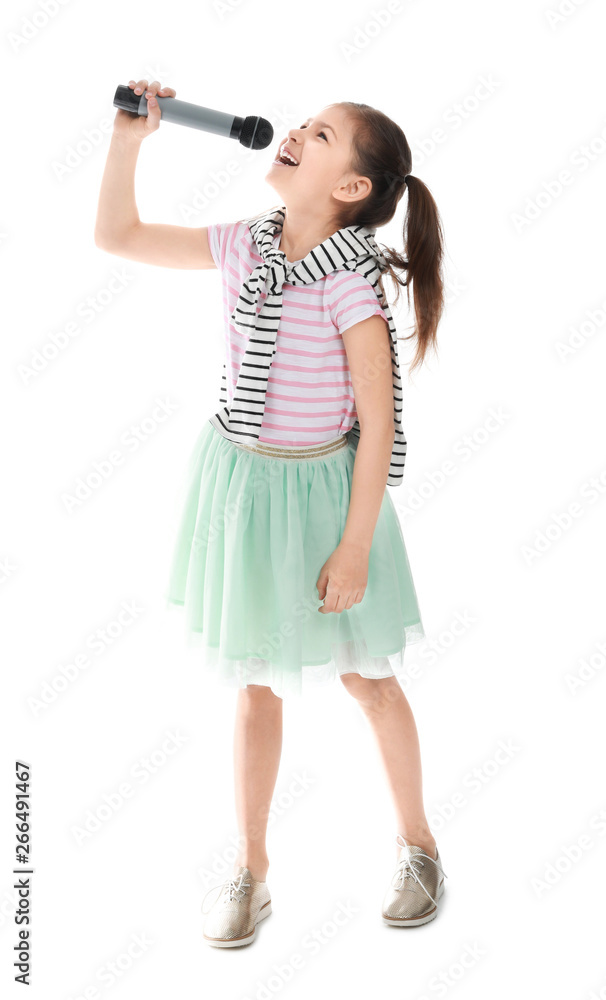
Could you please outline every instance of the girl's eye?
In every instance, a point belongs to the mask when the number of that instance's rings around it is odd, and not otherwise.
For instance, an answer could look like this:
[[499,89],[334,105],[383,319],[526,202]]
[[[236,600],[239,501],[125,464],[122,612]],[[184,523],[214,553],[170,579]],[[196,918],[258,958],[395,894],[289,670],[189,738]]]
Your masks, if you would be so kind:
[[[328,141],[326,136],[324,132],[323,131],[317,134],[320,136],[322,136],[324,137],[326,141]],[[307,125],[303,125],[299,127],[302,129],[309,127]]]

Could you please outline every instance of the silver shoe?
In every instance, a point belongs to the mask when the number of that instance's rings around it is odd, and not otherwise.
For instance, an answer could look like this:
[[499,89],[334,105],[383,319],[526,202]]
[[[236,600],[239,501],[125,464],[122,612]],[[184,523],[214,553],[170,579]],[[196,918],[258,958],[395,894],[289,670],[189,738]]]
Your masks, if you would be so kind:
[[384,924],[395,926],[416,926],[436,918],[438,901],[444,892],[444,877],[448,877],[443,870],[437,847],[435,859],[428,856],[420,847],[408,845],[406,840],[398,833],[397,842],[403,842],[397,867],[383,901],[382,914]]
[[[202,911],[207,917],[204,923],[203,937],[210,945],[220,947],[235,947],[250,944],[255,940],[257,924],[272,912],[270,895],[266,881],[256,881],[252,877],[248,867],[238,866],[233,875],[220,884],[212,887],[202,899]],[[209,910],[204,910],[204,903],[210,892],[221,890]]]

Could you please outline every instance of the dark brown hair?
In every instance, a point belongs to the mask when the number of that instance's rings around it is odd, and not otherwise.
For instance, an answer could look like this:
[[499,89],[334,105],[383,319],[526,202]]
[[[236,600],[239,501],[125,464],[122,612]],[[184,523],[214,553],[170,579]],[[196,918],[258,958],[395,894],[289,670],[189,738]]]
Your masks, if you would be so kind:
[[[403,231],[404,256],[393,248],[380,247],[388,265],[384,273],[392,278],[396,292],[395,304],[399,301],[401,286],[406,286],[408,303],[410,307],[410,286],[412,282],[415,317],[414,333],[398,340],[408,340],[417,336],[416,350],[410,366],[410,373],[421,364],[429,347],[437,348],[437,329],[444,307],[444,285],[442,267],[444,252],[443,228],[435,201],[428,187],[417,176],[409,176],[412,166],[412,155],[406,136],[400,127],[384,113],[366,104],[346,101],[332,105],[343,109],[352,126],[352,154],[349,170],[368,178],[372,184],[372,190],[365,199],[345,206],[336,221],[337,229],[355,225],[376,228],[386,225],[393,217],[399,202],[408,187],[408,196]],[[402,280],[397,271],[406,271],[406,280]],[[385,291],[381,278],[379,282],[384,295]]]

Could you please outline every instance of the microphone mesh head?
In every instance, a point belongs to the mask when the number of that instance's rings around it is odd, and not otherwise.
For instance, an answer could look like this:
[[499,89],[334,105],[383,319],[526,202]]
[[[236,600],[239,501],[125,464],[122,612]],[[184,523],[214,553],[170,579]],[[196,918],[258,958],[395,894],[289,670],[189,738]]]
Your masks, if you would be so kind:
[[255,116],[247,116],[244,120],[240,133],[239,142],[247,148],[258,149],[264,149],[272,142],[274,134],[273,128],[270,122],[266,119]]

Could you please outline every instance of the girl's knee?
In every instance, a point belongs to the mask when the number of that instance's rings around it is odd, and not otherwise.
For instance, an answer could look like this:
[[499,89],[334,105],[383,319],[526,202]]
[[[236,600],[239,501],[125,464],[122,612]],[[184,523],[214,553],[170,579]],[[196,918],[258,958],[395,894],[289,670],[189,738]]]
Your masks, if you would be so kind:
[[283,699],[274,692],[270,686],[253,684],[249,683],[239,689],[240,700],[245,703],[250,704],[254,704],[265,703],[275,705],[281,705]]
[[379,678],[366,678],[355,672],[350,672],[339,675],[342,682],[347,691],[359,702],[364,706],[376,710],[387,707],[402,694],[401,689],[395,677]]

